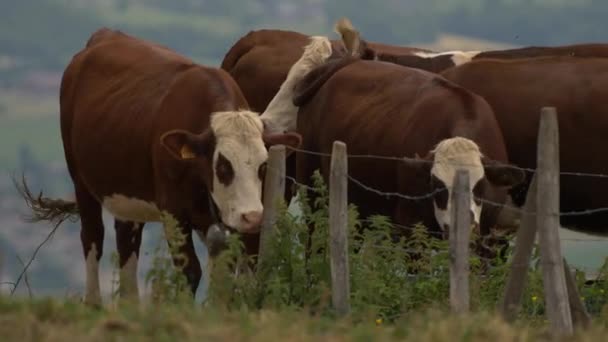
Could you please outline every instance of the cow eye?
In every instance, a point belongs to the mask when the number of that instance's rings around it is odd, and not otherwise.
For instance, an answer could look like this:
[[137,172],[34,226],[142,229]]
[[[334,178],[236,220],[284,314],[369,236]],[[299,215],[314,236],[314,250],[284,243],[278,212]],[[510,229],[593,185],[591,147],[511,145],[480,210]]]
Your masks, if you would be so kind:
[[474,202],[478,205],[481,205],[481,199],[483,194],[484,194],[486,187],[486,180],[482,178],[473,188],[472,190],[474,198],[473,197]]
[[263,180],[266,174],[267,168],[267,164],[266,162],[262,164],[261,164],[258,169],[258,177],[262,180]]
[[440,209],[447,209],[447,203],[449,199],[449,194],[446,187],[445,183],[438,178],[434,175],[432,175],[431,180],[431,189],[434,193],[434,197],[436,205]]
[[219,153],[216,164],[216,175],[220,183],[221,183],[227,186],[231,183],[234,178],[235,174],[232,165],[228,159],[224,157],[221,153]]

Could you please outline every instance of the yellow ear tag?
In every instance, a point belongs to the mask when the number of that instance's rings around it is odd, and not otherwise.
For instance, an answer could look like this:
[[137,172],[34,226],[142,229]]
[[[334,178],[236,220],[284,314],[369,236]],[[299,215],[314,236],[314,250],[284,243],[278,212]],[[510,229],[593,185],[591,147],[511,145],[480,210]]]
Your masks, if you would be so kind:
[[195,158],[195,155],[191,148],[187,145],[183,145],[180,151],[181,158],[184,159],[191,159]]

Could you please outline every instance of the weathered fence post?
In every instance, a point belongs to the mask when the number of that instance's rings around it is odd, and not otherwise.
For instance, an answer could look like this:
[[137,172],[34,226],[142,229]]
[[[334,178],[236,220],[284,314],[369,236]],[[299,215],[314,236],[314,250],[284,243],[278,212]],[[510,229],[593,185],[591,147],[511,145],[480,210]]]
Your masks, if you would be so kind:
[[556,109],[552,107],[544,107],[541,111],[538,140],[537,161],[538,182],[537,193],[537,226],[539,235],[540,253],[543,272],[543,280],[548,316],[555,333],[560,333],[570,335],[573,331],[571,312],[569,302],[559,236],[560,219],[559,214],[560,204],[559,169],[559,136]]
[[536,220],[537,175],[534,174],[527,193],[520,226],[517,232],[516,236],[514,252],[502,302],[499,309],[504,318],[508,321],[514,321],[520,308],[523,292],[527,278],[528,271],[537,229]]
[[348,229],[347,178],[348,174],[347,161],[347,152],[346,145],[342,142],[336,141],[333,145],[329,185],[329,214],[330,236],[330,261],[332,288],[332,304],[338,315],[343,316],[349,314],[350,310],[350,290],[349,275],[348,252],[348,242],[347,233]]
[[278,212],[277,201],[283,198],[285,189],[285,163],[286,157],[285,146],[281,145],[275,145],[270,147],[264,186],[264,196],[263,200],[264,210],[264,214],[262,226],[260,234],[260,242],[258,260],[258,270],[262,263],[266,260],[268,253],[268,244],[272,234],[273,227],[276,222]]
[[449,229],[450,261],[450,302],[453,312],[458,313],[467,313],[469,309],[469,245],[471,226],[470,199],[470,189],[469,172],[466,170],[458,170],[455,176],[454,184],[451,201],[452,201],[453,218]]

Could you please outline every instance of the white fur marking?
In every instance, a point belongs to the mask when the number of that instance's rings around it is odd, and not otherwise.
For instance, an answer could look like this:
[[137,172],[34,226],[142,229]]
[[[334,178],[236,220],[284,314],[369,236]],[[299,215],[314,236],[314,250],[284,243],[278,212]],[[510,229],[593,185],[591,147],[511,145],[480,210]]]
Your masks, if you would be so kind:
[[421,52],[417,52],[413,54],[417,56],[423,58],[433,58],[446,55],[452,55],[451,59],[455,66],[456,66],[470,62],[473,58],[482,51],[447,51],[445,52],[435,53]]
[[101,305],[101,299],[99,277],[99,263],[97,259],[97,249],[95,243],[92,243],[89,251],[86,257],[86,285],[85,302],[89,304],[97,305]]
[[482,206],[475,203],[473,196],[472,189],[484,176],[484,169],[481,160],[482,155],[477,144],[468,139],[460,137],[454,137],[440,142],[434,150],[434,162],[430,173],[434,175],[445,184],[449,194],[446,210],[439,209],[434,202],[435,215],[440,227],[443,229],[444,225],[451,226],[452,222],[452,212],[451,199],[454,179],[457,169],[462,168],[469,170],[471,198],[470,208],[474,215],[474,223],[479,224]]
[[126,221],[143,222],[160,222],[160,211],[156,205],[156,204],[135,198],[130,198],[120,194],[114,194],[111,196],[103,198],[103,207],[109,211],[113,216],[120,220]]
[[302,55],[298,61],[292,65],[284,82],[267,107],[260,117],[264,123],[268,132],[284,132],[296,130],[298,108],[292,103],[293,95],[293,90],[296,84],[304,78],[312,69],[323,64],[331,56],[332,50],[331,43],[327,37],[319,36],[313,36],[310,43],[305,47]]
[[[212,197],[219,209],[223,223],[240,231],[250,229],[242,219],[243,214],[251,212],[263,213],[263,207],[261,199],[262,183],[258,176],[259,167],[267,160],[268,154],[262,138],[263,126],[261,119],[257,113],[242,110],[231,112],[217,112],[212,115],[211,122],[211,128],[216,138],[216,146],[213,158],[214,177]],[[215,168],[220,152],[231,164],[235,176],[232,182],[227,186],[220,182],[215,174]]]

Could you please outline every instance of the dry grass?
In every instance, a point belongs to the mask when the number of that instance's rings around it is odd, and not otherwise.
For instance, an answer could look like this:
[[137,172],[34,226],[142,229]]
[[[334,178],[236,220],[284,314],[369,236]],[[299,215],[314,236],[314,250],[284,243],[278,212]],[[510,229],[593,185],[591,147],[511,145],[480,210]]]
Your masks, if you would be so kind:
[[[470,316],[456,317],[433,311],[424,312],[404,318],[391,325],[372,319],[368,321],[355,323],[349,321],[310,316],[296,311],[221,312],[208,308],[204,309],[187,305],[177,306],[113,306],[98,310],[90,309],[77,302],[48,299],[29,301],[14,299],[0,298],[0,335],[3,341],[64,341],[68,340],[85,341],[166,341],[170,340],[189,341],[211,340],[216,341],[269,341],[278,340],[301,341],[385,341],[402,340],[425,341],[522,341],[551,340],[546,326],[532,326],[522,322],[515,325],[509,325],[499,318],[490,314],[480,313]],[[579,331],[571,341],[597,341],[608,334],[608,328],[605,323],[596,323],[586,331]]]

